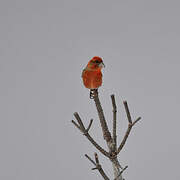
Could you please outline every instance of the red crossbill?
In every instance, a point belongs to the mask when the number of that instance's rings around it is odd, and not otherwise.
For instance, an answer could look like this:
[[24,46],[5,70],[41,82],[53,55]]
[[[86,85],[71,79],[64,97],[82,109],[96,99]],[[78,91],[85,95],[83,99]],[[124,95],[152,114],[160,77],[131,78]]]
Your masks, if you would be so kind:
[[90,89],[90,98],[94,98],[92,96],[93,91],[98,89],[102,84],[102,74],[101,70],[104,66],[105,67],[101,57],[96,56],[92,58],[88,63],[85,69],[83,70],[82,75],[83,82],[85,87],[89,89]]

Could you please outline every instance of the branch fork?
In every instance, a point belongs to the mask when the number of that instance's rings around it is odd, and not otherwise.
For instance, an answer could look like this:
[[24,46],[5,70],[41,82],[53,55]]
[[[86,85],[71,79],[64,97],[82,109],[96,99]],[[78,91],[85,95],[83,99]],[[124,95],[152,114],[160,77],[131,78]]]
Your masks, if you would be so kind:
[[84,135],[85,135],[90,142],[104,155],[109,158],[110,158],[110,154],[105,150],[93,139],[89,133],[89,131],[92,125],[93,121],[93,119],[91,119],[89,124],[87,128],[87,130],[85,127],[78,113],[76,112],[75,111],[74,115],[77,121],[78,121],[78,125],[73,119],[72,122],[83,134]]
[[93,122],[93,119],[91,119],[89,124],[87,128],[87,130],[85,127],[78,113],[76,112],[75,111],[74,115],[77,120],[79,124],[79,126],[73,119],[72,122],[84,135],[87,135],[90,129]]

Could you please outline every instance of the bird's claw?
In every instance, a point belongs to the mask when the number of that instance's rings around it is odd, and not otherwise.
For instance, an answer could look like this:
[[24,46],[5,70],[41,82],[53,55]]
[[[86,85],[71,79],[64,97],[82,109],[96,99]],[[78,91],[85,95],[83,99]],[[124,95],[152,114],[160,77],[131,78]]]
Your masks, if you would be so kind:
[[98,95],[98,89],[90,89],[90,99],[94,99],[94,97]]

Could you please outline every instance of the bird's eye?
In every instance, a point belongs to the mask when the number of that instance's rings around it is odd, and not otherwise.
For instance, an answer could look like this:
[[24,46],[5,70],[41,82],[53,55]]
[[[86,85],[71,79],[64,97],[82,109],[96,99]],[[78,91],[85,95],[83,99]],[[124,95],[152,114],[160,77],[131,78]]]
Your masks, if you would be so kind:
[[97,61],[96,59],[95,63],[99,63],[98,59]]

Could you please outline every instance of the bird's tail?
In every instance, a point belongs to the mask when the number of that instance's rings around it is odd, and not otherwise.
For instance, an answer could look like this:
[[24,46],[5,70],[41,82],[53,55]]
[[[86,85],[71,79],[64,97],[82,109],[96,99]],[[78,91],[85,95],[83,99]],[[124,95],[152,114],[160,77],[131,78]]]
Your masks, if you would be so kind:
[[90,99],[94,99],[95,95],[96,97],[98,93],[98,89],[90,89]]

